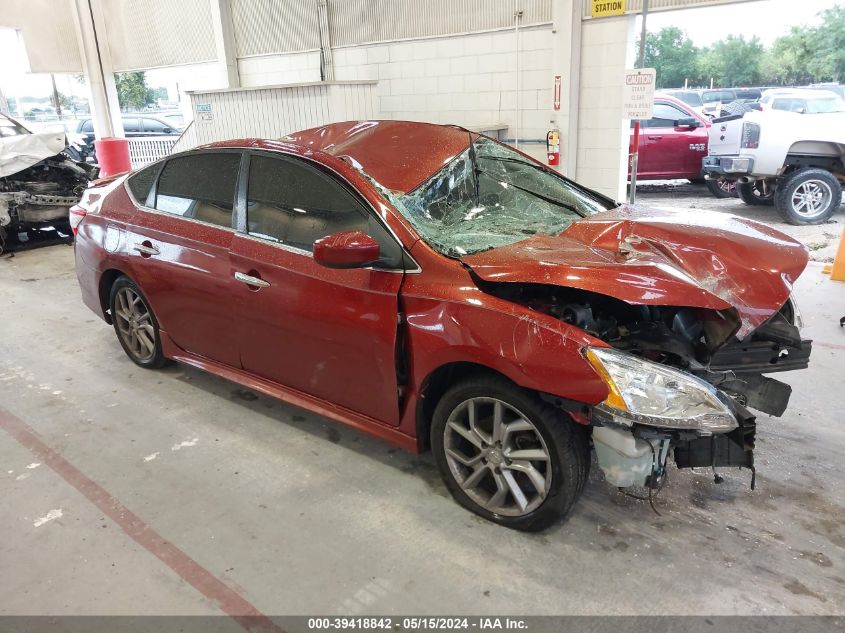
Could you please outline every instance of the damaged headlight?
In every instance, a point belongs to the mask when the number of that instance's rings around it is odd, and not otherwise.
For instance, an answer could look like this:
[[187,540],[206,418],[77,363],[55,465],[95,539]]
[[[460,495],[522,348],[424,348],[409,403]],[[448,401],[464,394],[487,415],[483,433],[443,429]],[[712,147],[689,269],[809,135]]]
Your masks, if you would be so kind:
[[629,426],[635,423],[651,426],[674,429],[702,430],[716,433],[729,432],[737,427],[736,419],[729,408],[719,399],[713,386],[696,377],[660,364],[647,361],[630,354],[613,349],[592,347],[585,350],[585,356],[609,388],[609,396],[595,408],[613,416],[615,422]]

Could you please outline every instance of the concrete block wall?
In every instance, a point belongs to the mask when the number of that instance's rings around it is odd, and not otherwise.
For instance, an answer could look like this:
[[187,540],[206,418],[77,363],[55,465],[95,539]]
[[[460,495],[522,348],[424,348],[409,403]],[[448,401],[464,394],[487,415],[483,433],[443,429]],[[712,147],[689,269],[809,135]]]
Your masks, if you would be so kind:
[[293,84],[320,81],[320,51],[307,51],[295,53],[272,55],[265,55],[238,59],[238,64],[241,86],[250,87],[286,84]]
[[[334,48],[333,53],[335,80],[378,80],[377,97],[381,117],[457,124],[471,127],[502,123],[509,127],[503,136],[513,139],[518,125],[520,139],[544,140],[552,114],[553,87],[551,26],[520,29],[520,82],[518,93],[516,42],[514,30]],[[319,52],[307,52],[240,59],[238,63],[242,86],[251,86],[310,81],[319,81]],[[517,120],[517,93],[521,111]]]
[[[456,124],[472,127],[503,124],[508,127],[500,136],[511,140],[517,132],[522,140],[539,142],[521,144],[519,148],[542,160],[545,154],[545,137],[553,117],[565,140],[569,134],[569,53],[564,32],[554,35],[551,26],[521,28],[520,65],[521,86],[518,91],[514,30],[333,48],[335,80],[376,80],[377,112],[380,117]],[[580,87],[577,128],[576,180],[617,200],[625,199],[629,122],[622,119],[621,99],[624,68],[631,67],[634,18],[627,16],[584,21],[581,34]],[[320,81],[318,50],[238,59],[241,84],[246,87]],[[553,111],[553,81],[555,65],[563,78],[561,111]],[[518,122],[516,111],[517,97],[521,110]],[[554,64],[553,51],[561,58]],[[563,14],[571,5],[564,1]]]

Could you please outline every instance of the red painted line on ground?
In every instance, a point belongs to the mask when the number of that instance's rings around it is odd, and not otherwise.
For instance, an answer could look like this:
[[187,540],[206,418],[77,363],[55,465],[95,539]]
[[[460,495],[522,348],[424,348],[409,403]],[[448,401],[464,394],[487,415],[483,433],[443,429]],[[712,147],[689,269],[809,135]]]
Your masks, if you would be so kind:
[[284,633],[283,630],[236,591],[232,589],[176,546],[165,539],[100,485],[88,477],[60,454],[43,441],[34,429],[8,411],[0,408],[0,427],[8,433],[78,491],[113,521],[132,539],[155,556],[249,632],[272,633]]
[[845,344],[828,343],[820,341],[814,340],[813,343],[814,346],[819,346],[827,348],[841,350],[845,350]]

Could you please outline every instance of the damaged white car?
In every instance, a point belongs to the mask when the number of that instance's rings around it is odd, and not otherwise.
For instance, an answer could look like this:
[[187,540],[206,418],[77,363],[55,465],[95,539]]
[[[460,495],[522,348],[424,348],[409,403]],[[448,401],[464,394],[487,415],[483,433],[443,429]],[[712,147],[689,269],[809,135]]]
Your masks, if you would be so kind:
[[53,226],[69,235],[68,220],[68,209],[77,203],[90,181],[97,176],[98,168],[71,159],[63,153],[68,145],[63,131],[34,133],[10,117],[0,114],[0,253],[8,237],[47,226]]

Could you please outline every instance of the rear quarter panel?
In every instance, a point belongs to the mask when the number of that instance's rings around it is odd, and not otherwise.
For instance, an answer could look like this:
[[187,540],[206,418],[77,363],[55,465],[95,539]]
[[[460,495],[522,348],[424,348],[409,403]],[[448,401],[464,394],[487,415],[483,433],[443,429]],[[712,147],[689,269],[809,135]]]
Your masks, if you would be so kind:
[[88,213],[79,226],[74,245],[75,267],[83,302],[99,316],[105,318],[100,298],[99,285],[103,273],[112,268],[128,274],[129,269],[124,260],[126,227],[134,222],[137,210],[125,190],[123,177],[102,187],[87,190],[81,203]]

